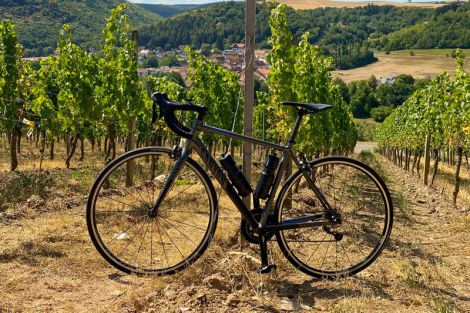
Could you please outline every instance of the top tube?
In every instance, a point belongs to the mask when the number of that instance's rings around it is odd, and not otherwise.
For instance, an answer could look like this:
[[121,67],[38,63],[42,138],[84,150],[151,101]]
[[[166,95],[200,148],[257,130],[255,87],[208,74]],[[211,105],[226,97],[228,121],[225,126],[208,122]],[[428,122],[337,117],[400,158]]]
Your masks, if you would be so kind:
[[197,128],[199,131],[213,133],[240,140],[263,146],[269,147],[275,149],[284,151],[291,149],[287,146],[281,145],[265,141],[244,135],[236,133],[226,130],[208,125],[200,123]]

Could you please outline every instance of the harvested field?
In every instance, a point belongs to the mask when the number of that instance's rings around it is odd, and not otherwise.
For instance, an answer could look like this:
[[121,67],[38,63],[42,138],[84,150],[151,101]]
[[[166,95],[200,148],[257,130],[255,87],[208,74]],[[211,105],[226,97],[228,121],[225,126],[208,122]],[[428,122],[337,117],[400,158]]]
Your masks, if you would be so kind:
[[[388,55],[381,52],[376,54],[379,60],[372,64],[362,67],[349,70],[344,70],[334,71],[333,75],[342,79],[346,82],[368,79],[371,75],[375,75],[377,78],[382,77],[387,77],[391,75],[408,74],[416,78],[421,78],[434,77],[444,71],[453,72],[456,66],[455,59],[444,56],[428,54],[416,54],[414,55],[392,52]],[[465,67],[468,71],[470,68],[470,63],[467,62]]]

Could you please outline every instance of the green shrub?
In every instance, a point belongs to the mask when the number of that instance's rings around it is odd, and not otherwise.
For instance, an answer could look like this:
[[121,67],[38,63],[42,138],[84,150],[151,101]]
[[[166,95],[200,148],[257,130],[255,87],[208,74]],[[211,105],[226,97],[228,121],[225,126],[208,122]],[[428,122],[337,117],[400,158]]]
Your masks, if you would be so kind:
[[383,122],[385,119],[387,117],[392,113],[393,109],[392,107],[386,106],[380,106],[376,108],[373,108],[371,111],[371,115],[375,122]]
[[355,119],[355,123],[357,131],[358,139],[358,141],[373,141],[374,139],[376,125],[377,123],[369,119]]

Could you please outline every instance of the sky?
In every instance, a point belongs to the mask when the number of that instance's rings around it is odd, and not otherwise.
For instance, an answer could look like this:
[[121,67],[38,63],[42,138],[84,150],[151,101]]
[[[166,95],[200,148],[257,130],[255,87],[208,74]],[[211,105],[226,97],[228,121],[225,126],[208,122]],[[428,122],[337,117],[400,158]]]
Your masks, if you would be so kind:
[[[137,3],[142,3],[161,4],[165,4],[169,5],[176,4],[200,4],[211,3],[220,2],[225,0],[127,0],[130,2]],[[239,0],[234,0],[237,1],[241,1]],[[230,0],[226,0],[225,1],[229,1]]]

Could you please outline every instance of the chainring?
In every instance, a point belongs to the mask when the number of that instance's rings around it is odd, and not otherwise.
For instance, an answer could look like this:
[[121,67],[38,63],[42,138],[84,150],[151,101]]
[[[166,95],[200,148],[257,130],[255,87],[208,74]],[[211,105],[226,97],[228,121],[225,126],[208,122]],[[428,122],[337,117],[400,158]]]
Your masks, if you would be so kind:
[[[259,236],[256,231],[256,230],[252,228],[248,222],[244,219],[243,218],[241,222],[240,229],[241,233],[245,239],[249,242],[254,244],[258,244],[260,243]],[[263,210],[259,209],[255,209],[250,211],[257,220],[259,220],[263,214]],[[275,233],[271,233],[267,234],[267,240],[271,239],[274,234]],[[268,219],[267,224],[269,224],[271,219],[269,216]]]

